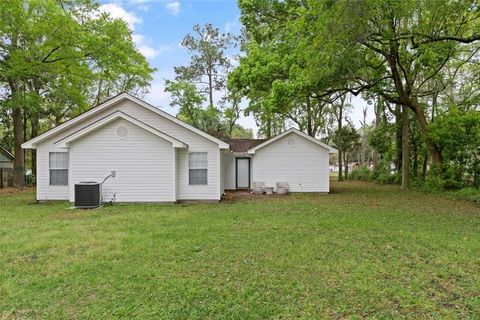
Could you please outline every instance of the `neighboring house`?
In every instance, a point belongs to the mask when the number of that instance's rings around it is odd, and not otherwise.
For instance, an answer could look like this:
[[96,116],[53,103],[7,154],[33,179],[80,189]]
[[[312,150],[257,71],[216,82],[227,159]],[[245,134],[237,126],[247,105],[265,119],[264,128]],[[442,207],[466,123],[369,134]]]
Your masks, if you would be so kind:
[[14,169],[13,168],[14,156],[6,149],[5,148],[0,146],[0,168]]
[[107,180],[102,187],[102,197],[105,202],[114,199],[121,202],[171,202],[187,200],[202,200],[219,201],[226,189],[248,189],[254,180],[264,181],[268,186],[274,186],[275,182],[289,182],[291,191],[329,192],[328,174],[328,156],[334,149],[294,129],[289,130],[269,140],[231,140],[228,144],[185,123],[173,116],[145,102],[127,94],[121,94],[21,145],[26,149],[37,149],[37,200],[65,200],[74,201],[74,184],[84,181],[102,181],[114,169],[116,176]]
[[8,150],[3,147],[0,146],[0,188],[11,186],[12,182],[13,174],[13,169],[14,157]]

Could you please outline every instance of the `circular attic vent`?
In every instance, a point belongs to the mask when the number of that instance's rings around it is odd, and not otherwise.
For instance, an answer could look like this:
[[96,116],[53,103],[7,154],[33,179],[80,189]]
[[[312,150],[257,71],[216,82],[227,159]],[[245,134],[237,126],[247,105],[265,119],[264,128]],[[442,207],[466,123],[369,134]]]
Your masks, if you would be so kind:
[[118,126],[116,130],[116,135],[120,138],[125,139],[128,135],[129,132],[127,127],[123,126]]
[[296,146],[296,139],[292,136],[290,137],[289,137],[287,141],[288,145],[288,146],[292,148]]

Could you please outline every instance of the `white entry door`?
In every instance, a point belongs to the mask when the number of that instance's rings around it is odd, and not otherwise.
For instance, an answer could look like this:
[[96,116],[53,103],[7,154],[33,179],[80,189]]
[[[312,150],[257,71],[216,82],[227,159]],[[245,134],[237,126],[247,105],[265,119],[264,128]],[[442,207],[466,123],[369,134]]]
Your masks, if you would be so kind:
[[250,188],[250,158],[236,158],[236,188],[239,189],[246,189]]

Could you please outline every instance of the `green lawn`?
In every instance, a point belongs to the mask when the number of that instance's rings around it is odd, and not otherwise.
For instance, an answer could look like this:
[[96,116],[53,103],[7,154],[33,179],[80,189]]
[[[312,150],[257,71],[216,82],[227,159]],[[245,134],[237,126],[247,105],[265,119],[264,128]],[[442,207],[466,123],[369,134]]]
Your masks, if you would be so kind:
[[417,192],[401,192],[397,187],[355,182],[333,183],[333,193],[329,195],[296,195],[280,198],[245,200],[233,203],[174,205],[119,205],[93,210],[67,210],[68,203],[34,204],[34,194],[0,195],[0,318],[178,318],[249,319],[272,318],[480,318],[480,207],[475,204]]

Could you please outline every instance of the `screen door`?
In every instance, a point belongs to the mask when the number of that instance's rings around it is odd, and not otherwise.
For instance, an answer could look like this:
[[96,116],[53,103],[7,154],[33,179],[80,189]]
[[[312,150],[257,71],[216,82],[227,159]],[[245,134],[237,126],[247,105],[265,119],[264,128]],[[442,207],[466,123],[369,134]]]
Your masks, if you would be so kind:
[[250,158],[236,158],[236,188],[239,189],[246,189],[250,188]]

